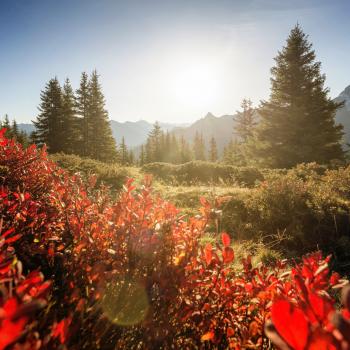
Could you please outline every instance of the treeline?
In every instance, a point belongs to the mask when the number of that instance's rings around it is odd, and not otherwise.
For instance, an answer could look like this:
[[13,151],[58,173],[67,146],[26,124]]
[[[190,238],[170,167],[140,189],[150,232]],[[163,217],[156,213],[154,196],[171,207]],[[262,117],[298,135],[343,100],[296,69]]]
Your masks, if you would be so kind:
[[32,141],[30,137],[27,133],[22,130],[20,130],[17,123],[15,119],[13,119],[11,123],[10,120],[7,114],[6,113],[2,121],[0,118],[0,129],[4,128],[6,129],[5,136],[10,139],[14,138],[17,142],[21,143],[25,147],[29,145]]
[[146,143],[141,146],[139,160],[138,162],[141,166],[148,163],[159,162],[163,162],[175,164],[182,164],[194,160],[199,160],[203,161],[208,160],[214,162],[218,161],[218,152],[215,138],[213,136],[209,146],[209,150],[207,150],[202,134],[196,133],[193,143],[189,143],[183,136],[178,137],[173,133],[166,132],[162,130],[158,122],[156,122],[152,130],[149,134]]
[[50,80],[41,94],[41,102],[39,108],[39,114],[34,122],[35,130],[33,137],[34,142],[39,146],[46,145],[50,153],[56,153],[61,152],[69,154],[74,154],[103,161],[118,161],[118,154],[115,141],[113,137],[109,121],[108,114],[105,108],[105,102],[99,81],[99,76],[95,70],[89,77],[85,72],[82,73],[79,88],[74,92],[69,79],[67,78],[62,88],[56,76]]

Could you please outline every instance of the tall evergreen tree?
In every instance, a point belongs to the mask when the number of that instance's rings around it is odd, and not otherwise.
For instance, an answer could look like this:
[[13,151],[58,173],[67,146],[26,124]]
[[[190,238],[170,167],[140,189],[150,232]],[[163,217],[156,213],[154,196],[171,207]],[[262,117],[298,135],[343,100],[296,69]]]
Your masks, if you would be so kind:
[[16,139],[17,140],[20,134],[17,123],[15,119],[13,119],[11,130],[12,137]]
[[85,71],[81,75],[80,84],[79,88],[76,92],[76,101],[77,113],[80,119],[78,123],[80,126],[80,132],[81,138],[79,144],[78,154],[84,156],[90,156],[91,154],[89,144],[90,140],[90,136],[93,131],[91,127],[89,108],[89,82],[88,75]]
[[62,124],[62,93],[60,85],[57,78],[49,80],[44,90],[41,93],[41,102],[39,108],[39,114],[33,123],[35,127],[35,142],[40,146],[46,144],[49,152],[53,153],[62,151],[62,139],[64,138]]
[[5,114],[3,123],[2,124],[2,128],[5,128],[6,130],[5,136],[8,138],[11,138],[12,136],[12,132],[9,118],[8,114]]
[[218,159],[218,154],[216,141],[214,137],[212,137],[210,141],[209,158],[210,161],[212,162],[216,162]]
[[193,144],[193,148],[194,156],[196,160],[204,160],[206,159],[205,152],[206,154],[205,146],[202,134],[200,134],[197,132],[196,132]]
[[125,139],[123,135],[121,142],[119,146],[120,157],[120,161],[122,165],[124,165],[128,164],[129,160],[129,154],[127,146],[125,142]]
[[155,122],[153,128],[150,132],[148,136],[148,147],[146,144],[146,151],[148,152],[147,157],[147,162],[157,162],[162,161],[162,140],[163,132],[158,122]]
[[139,159],[139,165],[142,166],[144,165],[146,161],[145,146],[143,145],[141,145],[141,147]]
[[263,102],[259,111],[261,120],[256,132],[256,142],[253,148],[256,156],[265,166],[278,167],[291,167],[302,162],[312,162],[327,163],[333,159],[343,159],[344,155],[340,143],[342,136],[342,126],[335,125],[334,116],[341,104],[335,102],[328,96],[329,90],[324,88],[325,76],[320,73],[320,63],[315,61],[315,53],[310,42],[298,24],[291,31],[285,47],[280,51],[275,59],[276,64],[271,70],[272,75],[271,82],[271,92],[269,101]]
[[108,114],[105,108],[105,101],[99,81],[99,76],[96,70],[92,73],[88,91],[88,123],[87,128],[90,134],[88,134],[88,148],[90,157],[103,161],[115,161],[117,157],[116,143],[113,137]]
[[62,151],[65,153],[74,153],[79,154],[79,152],[81,141],[81,132],[80,128],[79,121],[76,115],[76,103],[74,93],[72,87],[68,78],[67,78],[64,84],[62,94],[62,112],[63,116],[62,125],[64,137],[62,140]]
[[242,111],[238,111],[234,119],[234,134],[238,139],[240,143],[246,143],[251,136],[252,138],[254,129],[257,124],[255,116],[255,111],[252,104],[252,101],[248,99],[243,99],[241,105]]

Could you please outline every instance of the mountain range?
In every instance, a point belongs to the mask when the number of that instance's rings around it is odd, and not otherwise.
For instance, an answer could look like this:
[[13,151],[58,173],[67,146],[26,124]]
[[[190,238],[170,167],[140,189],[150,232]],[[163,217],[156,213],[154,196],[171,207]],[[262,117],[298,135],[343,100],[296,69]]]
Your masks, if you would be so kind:
[[[233,125],[234,127],[233,115],[224,115],[219,117],[215,116],[211,113],[207,113],[207,115],[191,124],[183,124],[159,123],[162,129],[173,133],[178,137],[182,136],[191,143],[194,139],[196,132],[202,134],[205,142],[208,146],[211,137],[215,137],[219,153],[221,153],[225,145],[230,141],[233,136]],[[121,138],[124,136],[126,144],[131,148],[135,148],[146,142],[149,133],[153,127],[153,124],[145,120],[141,120],[134,122],[119,122],[111,119],[111,124],[112,132],[118,144],[121,142]],[[344,127],[344,143],[350,144],[350,84],[334,100],[337,102],[344,102],[344,105],[337,112],[335,120],[337,124],[341,123]],[[23,124],[18,124],[20,129],[25,131],[29,134],[35,129],[32,124]]]

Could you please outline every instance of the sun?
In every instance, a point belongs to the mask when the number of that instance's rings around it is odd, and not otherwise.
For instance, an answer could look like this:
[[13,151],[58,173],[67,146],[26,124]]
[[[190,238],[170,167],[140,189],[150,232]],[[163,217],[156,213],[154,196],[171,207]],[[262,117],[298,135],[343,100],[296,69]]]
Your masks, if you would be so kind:
[[212,64],[204,62],[191,62],[177,66],[174,70],[171,82],[172,91],[177,103],[183,104],[189,107],[198,107],[200,106],[209,108],[217,99],[220,95],[220,85],[216,66]]

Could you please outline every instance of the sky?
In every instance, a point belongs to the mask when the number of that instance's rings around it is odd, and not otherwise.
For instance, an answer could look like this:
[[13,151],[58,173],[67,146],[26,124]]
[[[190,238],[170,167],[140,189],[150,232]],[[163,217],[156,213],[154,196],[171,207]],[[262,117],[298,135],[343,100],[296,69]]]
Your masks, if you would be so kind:
[[335,98],[350,82],[350,20],[350,0],[175,0],[171,1],[141,0],[0,0],[0,118],[6,113],[19,122],[31,122],[37,114],[41,91],[50,78],[57,76],[61,83],[69,76],[74,88],[78,88],[81,72],[98,70],[110,118],[122,122],[143,119],[153,122],[190,123],[210,112],[217,116],[233,113],[239,109],[242,98],[249,98],[257,105],[269,96],[270,80],[270,69],[274,63],[273,59],[284,44],[289,32],[296,23],[300,24],[314,46],[318,60],[322,62],[322,72],[326,74],[326,86],[330,88],[330,95]]

